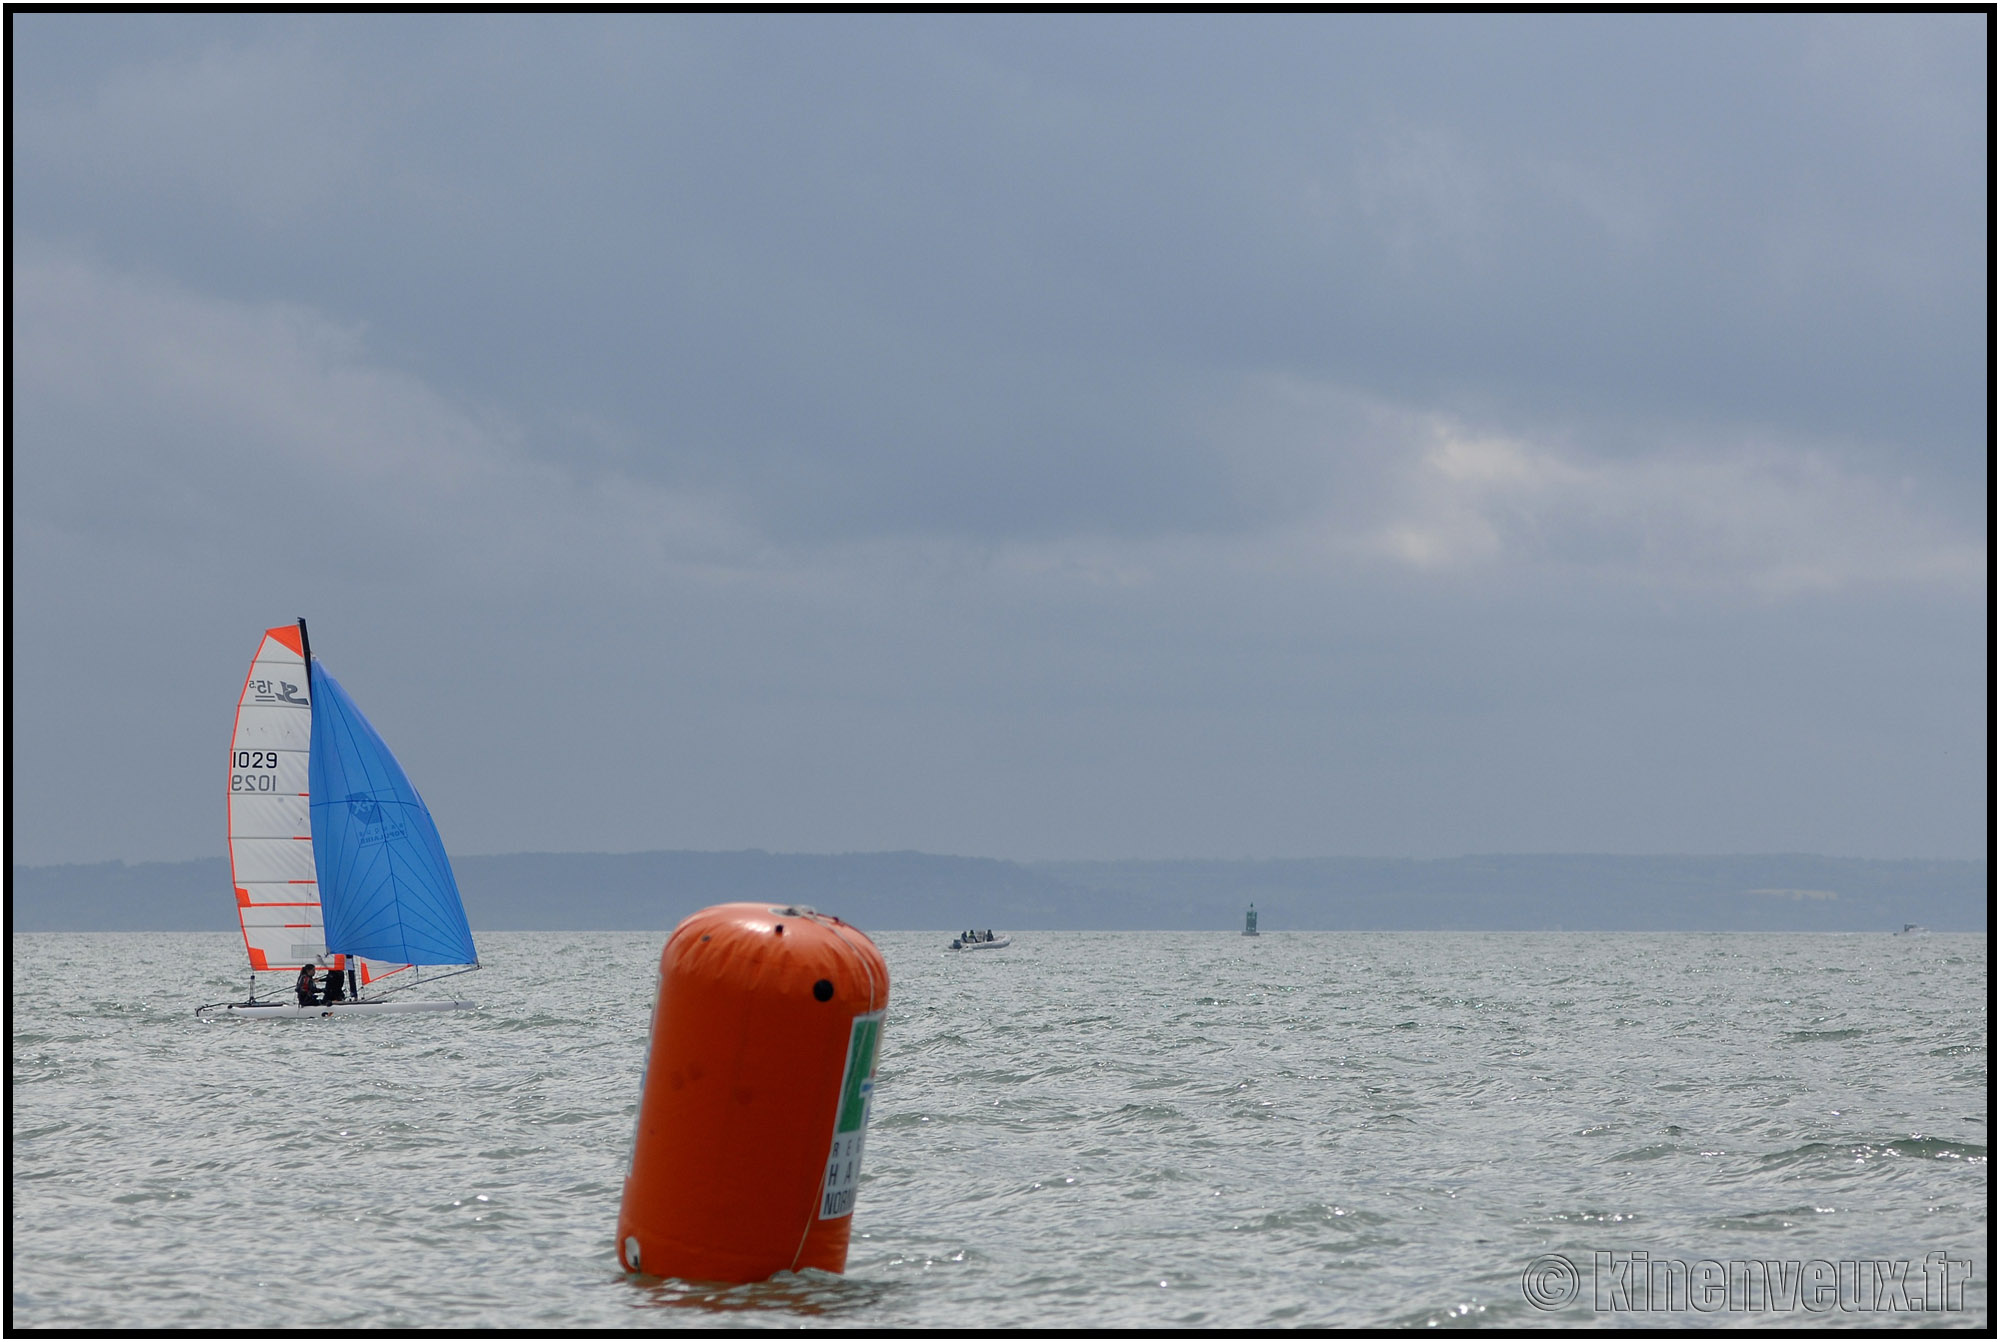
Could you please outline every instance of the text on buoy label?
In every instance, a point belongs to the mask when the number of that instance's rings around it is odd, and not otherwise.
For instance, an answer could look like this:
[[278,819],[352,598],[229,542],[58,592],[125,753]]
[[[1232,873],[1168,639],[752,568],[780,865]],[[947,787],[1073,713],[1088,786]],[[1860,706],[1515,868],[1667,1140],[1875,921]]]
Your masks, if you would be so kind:
[[872,1099],[877,1056],[884,1012],[854,1016],[841,1086],[840,1097],[819,1210],[819,1219],[833,1219],[850,1214],[854,1205],[869,1109]]

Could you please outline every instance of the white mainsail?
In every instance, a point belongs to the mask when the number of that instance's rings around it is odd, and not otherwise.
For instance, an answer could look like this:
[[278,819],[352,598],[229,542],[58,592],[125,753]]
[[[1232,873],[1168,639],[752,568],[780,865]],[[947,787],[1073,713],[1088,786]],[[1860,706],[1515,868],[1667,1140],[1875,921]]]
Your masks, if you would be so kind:
[[310,828],[308,786],[311,709],[302,637],[296,626],[267,629],[239,695],[231,752],[228,801],[229,847],[233,884],[250,966],[253,970],[296,969],[326,953]]

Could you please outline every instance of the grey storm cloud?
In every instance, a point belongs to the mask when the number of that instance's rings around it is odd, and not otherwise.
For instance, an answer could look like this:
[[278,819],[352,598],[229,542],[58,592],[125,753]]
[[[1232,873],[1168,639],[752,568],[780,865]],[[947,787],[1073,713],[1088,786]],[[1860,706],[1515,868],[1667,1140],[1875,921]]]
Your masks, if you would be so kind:
[[[1030,856],[1628,847],[1974,851],[1986,562],[1986,26],[1982,15],[1340,16],[18,16],[14,17],[15,654],[20,685],[54,692],[66,657],[116,658],[121,626],[180,659],[119,728],[161,779],[213,743],[139,715],[198,696],[263,626],[316,604],[396,698],[400,647],[468,652],[467,711],[409,728],[466,798],[499,768],[522,776],[505,799],[464,803],[470,846],[909,846]],[[618,650],[589,683],[615,687],[645,757],[598,766],[621,799],[595,810],[562,794],[589,754],[550,723],[589,647]],[[205,852],[198,802],[95,840],[27,801],[24,854],[139,857]],[[59,732],[20,721],[16,756],[71,777]],[[474,706],[507,723],[512,748],[475,747]]]

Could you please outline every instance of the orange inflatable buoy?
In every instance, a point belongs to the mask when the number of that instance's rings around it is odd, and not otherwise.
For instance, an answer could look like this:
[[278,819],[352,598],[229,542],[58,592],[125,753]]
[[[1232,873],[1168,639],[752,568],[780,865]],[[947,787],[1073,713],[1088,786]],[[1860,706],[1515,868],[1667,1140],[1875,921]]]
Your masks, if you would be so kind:
[[889,984],[886,962],[860,930],[804,907],[734,902],[705,909],[680,922],[664,946],[637,1127],[617,1225],[619,1261],[629,1271],[701,1281],[748,1282],[807,1267],[843,1272]]

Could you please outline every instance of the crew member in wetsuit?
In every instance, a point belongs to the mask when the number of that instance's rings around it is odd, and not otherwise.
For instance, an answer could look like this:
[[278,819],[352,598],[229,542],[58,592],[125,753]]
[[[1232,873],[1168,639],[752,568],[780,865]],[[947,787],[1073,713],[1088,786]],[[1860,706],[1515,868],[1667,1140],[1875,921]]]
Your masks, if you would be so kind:
[[309,963],[301,967],[296,983],[297,998],[300,1005],[313,1005],[318,1001],[315,989],[314,966]]
[[325,989],[321,1003],[328,1004],[346,1001],[344,986],[344,973],[342,969],[335,967],[328,969],[325,979]]

